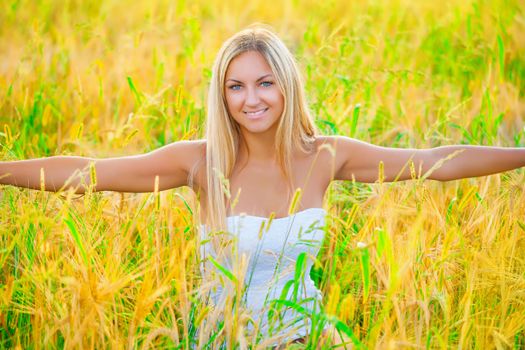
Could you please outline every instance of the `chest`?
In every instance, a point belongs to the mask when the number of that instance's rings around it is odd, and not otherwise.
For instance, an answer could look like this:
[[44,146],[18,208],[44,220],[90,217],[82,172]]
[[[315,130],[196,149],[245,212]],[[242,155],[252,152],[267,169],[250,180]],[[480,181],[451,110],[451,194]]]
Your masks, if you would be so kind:
[[[295,211],[300,211],[309,208],[321,208],[326,190],[333,178],[335,166],[333,153],[324,148],[319,147],[312,154],[304,157],[296,157],[291,160],[291,191],[288,187],[287,181],[279,166],[261,163],[257,164],[253,162],[245,164],[236,163],[233,170],[228,179],[231,198],[227,205],[227,217],[243,213],[266,218],[273,212],[276,218],[281,218],[289,215],[288,211],[296,189],[301,189],[300,199],[295,207]],[[205,221],[207,213],[207,172],[204,166],[206,162],[201,162],[195,173],[193,190],[199,194],[201,221]]]
[[230,215],[245,213],[266,217],[275,211],[275,217],[284,217],[288,215],[288,211],[296,190],[300,189],[301,193],[295,210],[300,210],[312,207],[322,207],[323,198],[330,181],[326,171],[312,158],[306,158],[292,162],[291,185],[292,191],[288,185],[286,178],[279,167],[259,164],[252,164],[236,168],[230,178],[230,189],[232,197],[229,210]]

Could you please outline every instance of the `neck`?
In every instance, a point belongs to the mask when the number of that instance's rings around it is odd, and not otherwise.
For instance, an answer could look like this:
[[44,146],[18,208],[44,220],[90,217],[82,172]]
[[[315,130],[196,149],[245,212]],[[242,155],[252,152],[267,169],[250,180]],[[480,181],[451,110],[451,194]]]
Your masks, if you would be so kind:
[[273,162],[277,160],[275,149],[275,131],[269,130],[267,132],[254,134],[246,131],[241,131],[244,142],[240,142],[240,157],[252,162]]

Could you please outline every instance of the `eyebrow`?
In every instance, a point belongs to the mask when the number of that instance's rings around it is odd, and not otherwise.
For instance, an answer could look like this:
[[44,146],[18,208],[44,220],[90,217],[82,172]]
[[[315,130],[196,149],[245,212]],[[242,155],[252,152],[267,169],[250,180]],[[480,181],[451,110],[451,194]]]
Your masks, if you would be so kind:
[[[257,82],[266,78],[273,75],[274,74],[271,73],[267,74],[263,76],[262,76],[255,81]],[[225,81],[230,81],[230,80],[238,83],[242,83],[243,82],[238,80],[231,78],[230,78]]]

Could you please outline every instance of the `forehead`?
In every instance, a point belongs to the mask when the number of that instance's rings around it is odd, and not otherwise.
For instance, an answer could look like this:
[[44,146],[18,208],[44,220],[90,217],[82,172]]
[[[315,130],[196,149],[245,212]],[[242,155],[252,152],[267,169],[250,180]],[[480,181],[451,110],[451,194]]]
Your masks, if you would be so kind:
[[234,58],[230,63],[226,72],[226,79],[233,79],[243,81],[257,80],[260,77],[267,74],[272,74],[271,68],[262,54],[256,51],[249,51],[241,54]]

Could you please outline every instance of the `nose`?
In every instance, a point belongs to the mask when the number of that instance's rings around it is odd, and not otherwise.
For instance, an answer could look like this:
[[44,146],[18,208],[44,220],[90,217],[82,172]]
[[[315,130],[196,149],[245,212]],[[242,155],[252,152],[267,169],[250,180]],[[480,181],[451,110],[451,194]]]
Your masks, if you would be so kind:
[[257,106],[259,103],[260,99],[256,89],[252,87],[250,87],[246,89],[246,97],[245,104],[248,106]]

